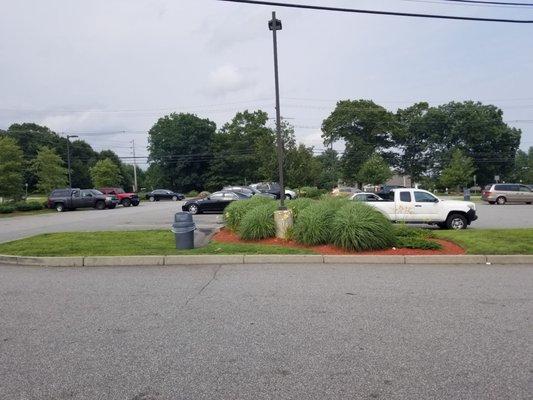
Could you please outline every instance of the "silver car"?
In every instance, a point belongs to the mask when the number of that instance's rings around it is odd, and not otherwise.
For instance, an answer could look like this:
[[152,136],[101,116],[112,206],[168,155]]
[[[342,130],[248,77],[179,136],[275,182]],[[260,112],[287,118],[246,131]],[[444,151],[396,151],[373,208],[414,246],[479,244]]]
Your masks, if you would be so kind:
[[533,201],[533,191],[528,186],[521,184],[515,184],[504,183],[500,184],[491,184],[486,186],[482,192],[482,200],[486,201],[490,204],[497,204],[502,205],[508,202],[515,203],[522,203],[531,204]]

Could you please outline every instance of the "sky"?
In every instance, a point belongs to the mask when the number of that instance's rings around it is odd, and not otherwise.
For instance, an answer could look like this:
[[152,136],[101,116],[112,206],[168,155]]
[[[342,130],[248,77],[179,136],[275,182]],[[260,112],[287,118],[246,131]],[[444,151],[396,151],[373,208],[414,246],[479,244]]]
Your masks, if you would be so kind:
[[[267,24],[273,10],[284,25],[278,39],[282,116],[295,126],[297,140],[318,150],[323,149],[320,127],[340,99],[370,99],[392,111],[423,100],[435,106],[452,101],[474,100],[497,105],[504,111],[504,120],[522,130],[522,150],[533,145],[533,24],[507,24],[404,18],[292,9],[281,7],[236,4],[214,0],[47,0],[0,0],[0,129],[7,129],[12,123],[35,122],[62,134],[76,134],[98,150],[112,149],[122,157],[130,157],[132,139],[138,156],[147,156],[147,132],[157,119],[171,112],[189,112],[214,121],[220,127],[239,111],[261,109],[268,112],[273,126],[275,117],[272,36]],[[440,0],[278,0],[284,2],[395,11],[533,20],[533,8],[461,5]]]

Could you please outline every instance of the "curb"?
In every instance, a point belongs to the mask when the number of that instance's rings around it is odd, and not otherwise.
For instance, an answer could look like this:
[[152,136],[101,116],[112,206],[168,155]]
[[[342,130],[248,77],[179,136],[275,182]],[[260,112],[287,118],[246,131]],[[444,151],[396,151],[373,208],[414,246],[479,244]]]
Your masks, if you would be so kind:
[[168,266],[191,265],[268,264],[352,264],[356,265],[371,264],[401,264],[416,265],[459,264],[463,265],[470,264],[500,264],[504,265],[527,264],[533,265],[533,255],[442,255],[422,256],[380,255],[373,256],[369,255],[188,255],[150,256],[102,256],[80,257],[35,257],[4,255],[0,255],[0,263],[12,265],[54,267],[90,267],[113,266]]

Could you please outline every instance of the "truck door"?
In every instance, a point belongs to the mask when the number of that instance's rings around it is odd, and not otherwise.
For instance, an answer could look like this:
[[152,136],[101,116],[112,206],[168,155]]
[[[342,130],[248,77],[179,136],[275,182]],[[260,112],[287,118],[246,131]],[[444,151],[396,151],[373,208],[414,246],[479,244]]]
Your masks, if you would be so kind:
[[410,191],[400,191],[395,193],[395,211],[396,215],[395,220],[398,221],[406,221],[406,222],[415,220],[414,209],[414,204],[411,193]]
[[430,194],[425,192],[419,191],[414,191],[414,220],[423,222],[438,221],[439,213],[438,199]]

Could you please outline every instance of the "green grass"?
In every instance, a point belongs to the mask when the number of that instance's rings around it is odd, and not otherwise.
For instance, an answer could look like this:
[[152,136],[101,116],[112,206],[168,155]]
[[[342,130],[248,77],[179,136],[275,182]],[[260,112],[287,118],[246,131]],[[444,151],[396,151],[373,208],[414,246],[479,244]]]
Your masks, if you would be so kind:
[[312,250],[287,248],[282,246],[240,243],[236,244],[212,242],[205,247],[191,250],[175,250],[174,235],[169,231],[153,230],[150,231],[83,232],[43,234],[24,239],[0,244],[0,254],[27,256],[116,256],[143,255],[167,255],[232,254],[312,254]]
[[526,229],[485,229],[479,230],[473,229],[469,229],[457,231],[434,231],[435,237],[453,241],[465,249],[468,254],[533,254],[533,227]]

